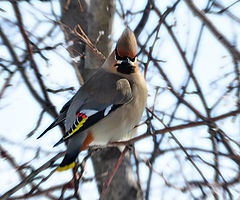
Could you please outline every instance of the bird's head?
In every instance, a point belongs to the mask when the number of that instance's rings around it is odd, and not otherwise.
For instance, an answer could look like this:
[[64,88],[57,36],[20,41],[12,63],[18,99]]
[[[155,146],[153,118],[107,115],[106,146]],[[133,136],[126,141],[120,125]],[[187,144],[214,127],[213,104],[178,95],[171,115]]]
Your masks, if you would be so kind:
[[136,57],[138,49],[137,46],[137,42],[134,33],[129,29],[131,28],[126,28],[123,32],[117,43],[116,48],[116,56],[120,57],[119,58],[119,59],[130,58],[128,59],[132,60]]
[[136,58],[138,47],[137,49],[137,44],[135,36],[133,32],[128,28],[126,28],[119,39],[116,46],[115,53],[115,57],[116,63],[115,65],[116,69],[119,73],[128,74],[134,73],[136,69],[137,65],[137,58]]
[[137,42],[134,33],[128,28],[126,28],[117,42],[116,48],[115,49],[110,56],[110,61],[111,71],[112,71],[124,76],[126,75],[130,75],[138,71],[137,59],[136,55],[138,50],[137,46]]

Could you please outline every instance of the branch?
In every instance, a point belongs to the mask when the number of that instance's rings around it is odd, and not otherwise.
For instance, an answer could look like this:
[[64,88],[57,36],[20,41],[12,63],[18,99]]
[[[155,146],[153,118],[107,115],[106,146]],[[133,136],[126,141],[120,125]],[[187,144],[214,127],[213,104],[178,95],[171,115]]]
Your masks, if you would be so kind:
[[[173,126],[158,130],[155,131],[154,134],[163,134],[172,131],[180,130],[188,128],[196,127],[198,126],[207,125],[211,122],[215,122],[223,119],[228,117],[232,117],[237,115],[240,114],[240,110],[236,110],[234,111],[233,111],[220,115],[219,116],[207,119],[207,121],[190,122],[190,123]],[[114,142],[109,143],[110,146],[126,145],[134,143],[147,137],[152,136],[152,134],[151,134],[146,133],[139,136],[138,136],[126,141]],[[149,109],[147,109],[148,111],[152,113],[155,118],[158,118],[158,116]]]
[[49,97],[45,89],[47,89],[46,88],[41,78],[41,75],[39,71],[36,63],[33,57],[33,51],[31,47],[30,41],[26,32],[24,28],[24,24],[23,23],[21,14],[19,10],[17,1],[13,1],[10,3],[12,3],[15,13],[18,22],[18,26],[24,40],[28,54],[30,62],[38,81],[41,89],[46,101],[51,105]]
[[191,10],[192,10],[193,14],[197,16],[200,20],[204,22],[209,29],[216,37],[225,47],[236,60],[240,61],[240,52],[227,40],[225,36],[221,34],[213,24],[206,16],[205,14],[196,7],[192,1],[193,0],[185,0],[186,3]]
[[36,170],[34,171],[24,179],[24,180],[14,187],[1,196],[0,197],[1,200],[6,200],[14,193],[31,182],[36,176],[37,175],[41,172],[43,171],[52,165],[52,163],[54,163],[58,158],[62,157],[64,153],[59,153],[44,164]]
[[43,108],[45,110],[53,117],[57,117],[57,113],[54,107],[50,107],[49,104],[49,103],[42,99],[42,98],[39,94],[34,88],[29,79],[27,75],[24,67],[23,67],[21,62],[19,61],[18,56],[9,40],[6,35],[3,31],[0,25],[0,35],[2,39],[4,44],[9,52],[12,58],[13,62],[17,67],[24,81],[24,82],[32,95],[35,99]]
[[98,56],[101,60],[105,60],[106,58],[96,47],[91,41],[85,33],[79,24],[74,28],[75,35],[76,34],[81,41],[89,47],[92,52]]

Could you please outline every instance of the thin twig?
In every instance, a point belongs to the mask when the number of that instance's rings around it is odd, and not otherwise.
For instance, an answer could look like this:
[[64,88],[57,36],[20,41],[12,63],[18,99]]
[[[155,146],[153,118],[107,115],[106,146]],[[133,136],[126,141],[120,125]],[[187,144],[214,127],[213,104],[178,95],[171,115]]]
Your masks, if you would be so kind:
[[77,25],[74,29],[75,34],[76,34],[81,41],[89,47],[92,52],[100,58],[100,59],[105,60],[106,58],[96,47],[91,41],[85,33],[83,29],[82,29],[80,25]]

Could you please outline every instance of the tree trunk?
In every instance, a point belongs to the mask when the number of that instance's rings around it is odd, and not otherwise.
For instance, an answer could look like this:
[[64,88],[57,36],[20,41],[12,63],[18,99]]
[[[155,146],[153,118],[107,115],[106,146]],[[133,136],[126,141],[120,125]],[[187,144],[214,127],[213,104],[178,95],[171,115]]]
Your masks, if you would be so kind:
[[[108,37],[112,32],[112,27],[115,8],[115,0],[98,0],[90,1],[90,6],[84,1],[76,1],[72,0],[68,6],[67,4],[68,0],[61,0],[62,16],[62,23],[73,29],[75,25],[80,24],[83,29],[93,43],[99,38],[99,34],[104,33],[96,44],[96,46],[106,57],[110,53],[112,45],[112,40]],[[113,179],[109,189],[104,199],[116,200],[125,199],[131,200],[142,199],[142,192],[137,186],[136,180],[134,177],[131,163],[129,155],[126,155],[119,169]],[[88,79],[103,62],[95,55],[90,52],[88,48],[78,42],[75,36],[70,33],[63,24],[66,41],[76,41],[69,48],[71,56],[74,57],[81,55],[81,59],[79,63],[73,63],[80,83]],[[96,153],[92,158],[99,193],[101,193],[104,184],[107,180],[113,169],[113,167],[117,161],[121,153],[118,148],[106,148],[101,151]]]

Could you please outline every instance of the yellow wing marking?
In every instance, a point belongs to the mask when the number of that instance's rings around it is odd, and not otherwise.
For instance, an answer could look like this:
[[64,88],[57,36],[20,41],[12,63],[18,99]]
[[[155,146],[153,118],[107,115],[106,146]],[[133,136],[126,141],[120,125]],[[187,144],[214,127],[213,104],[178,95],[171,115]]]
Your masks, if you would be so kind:
[[68,138],[78,131],[83,125],[86,121],[88,118],[86,117],[87,118],[83,118],[73,130],[64,138],[64,140]]

